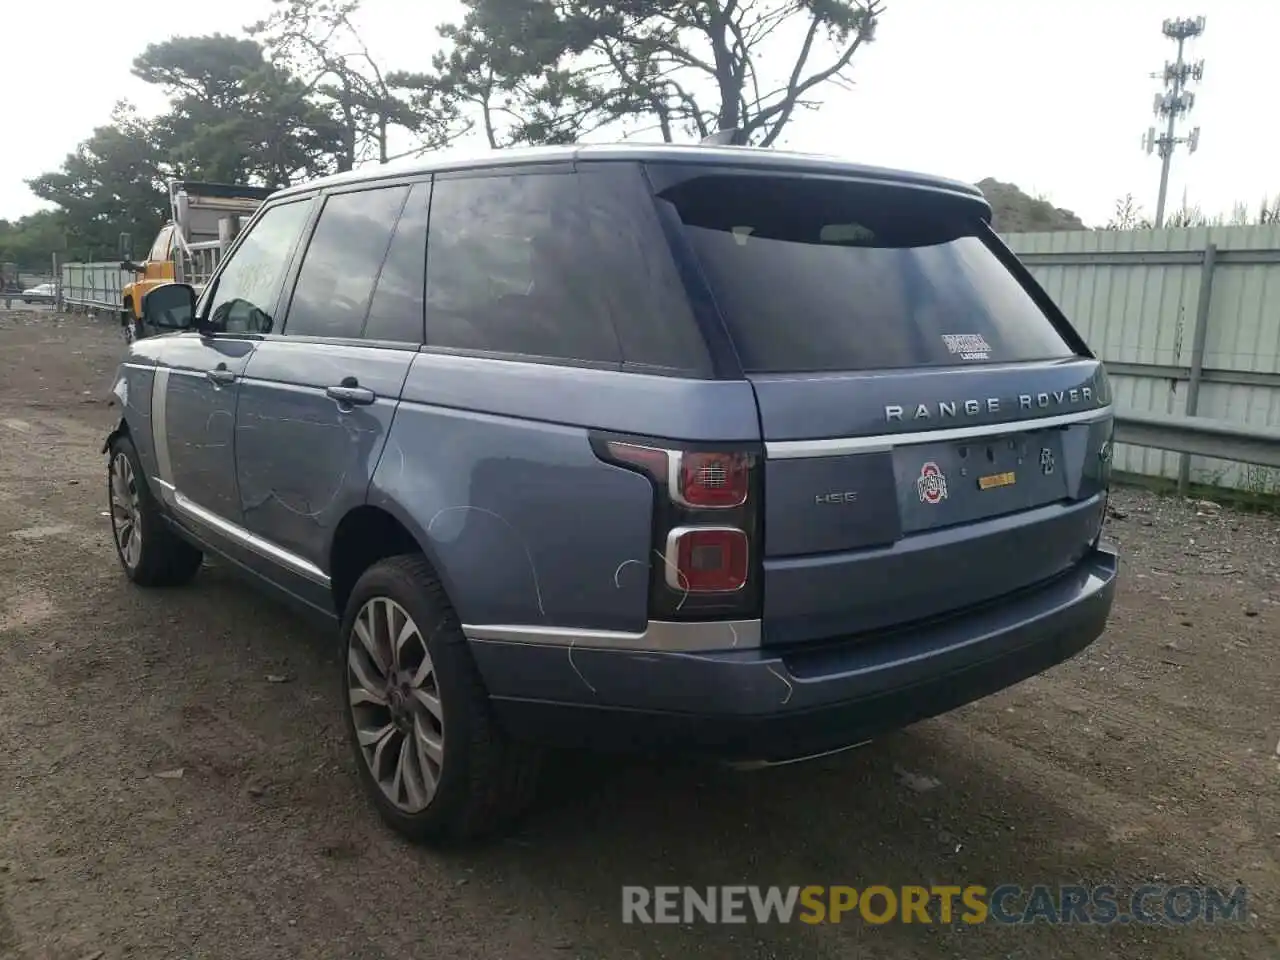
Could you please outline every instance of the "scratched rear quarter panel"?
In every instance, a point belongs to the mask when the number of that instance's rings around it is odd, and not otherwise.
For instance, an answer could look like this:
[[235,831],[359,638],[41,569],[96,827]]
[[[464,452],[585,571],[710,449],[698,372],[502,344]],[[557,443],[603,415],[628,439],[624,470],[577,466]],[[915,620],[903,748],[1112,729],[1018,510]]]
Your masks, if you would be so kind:
[[561,626],[630,631],[644,630],[647,619],[653,491],[646,477],[598,460],[588,443],[591,429],[675,440],[760,442],[754,395],[746,381],[708,381],[423,353],[412,364],[384,453],[373,478],[369,502],[396,515],[415,535],[433,561],[464,623]]

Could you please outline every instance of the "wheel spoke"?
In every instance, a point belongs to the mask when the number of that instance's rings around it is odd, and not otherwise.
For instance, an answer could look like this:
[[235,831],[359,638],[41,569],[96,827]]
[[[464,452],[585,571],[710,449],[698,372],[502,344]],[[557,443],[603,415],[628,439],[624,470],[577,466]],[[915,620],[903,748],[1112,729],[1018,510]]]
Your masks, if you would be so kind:
[[[384,628],[386,648],[390,654],[389,659],[392,669],[398,670],[400,665],[398,632],[396,620],[397,605],[387,599],[382,599],[381,604],[383,611],[382,623]],[[406,615],[404,619],[406,624],[412,623]]]
[[130,567],[136,566],[140,560],[141,548],[141,537],[137,524],[135,523],[130,526],[127,543],[125,551],[126,561]]
[[424,687],[429,679],[433,676],[433,665],[429,653],[424,642],[423,647],[423,658],[416,670],[411,682],[413,687],[418,688]]
[[437,770],[442,764],[443,760],[443,738],[431,732],[421,716],[416,716],[414,723],[415,741],[419,752],[429,759]]
[[392,725],[388,724],[369,758],[370,768],[376,780],[381,783],[386,765],[388,752],[394,749],[390,746],[396,739],[396,728]]
[[354,632],[371,659],[373,665],[380,673],[385,678],[390,672],[389,666],[384,659],[378,645],[376,638],[365,621],[364,611],[355,621]]
[[412,638],[418,636],[418,631],[416,625],[412,619],[405,616],[398,633],[392,634],[395,638],[393,648],[393,660],[399,668],[405,663],[403,652],[404,645]]
[[380,752],[395,731],[394,725],[389,723],[375,729],[357,729],[357,737],[362,747],[376,746],[375,753]]
[[118,470],[112,472],[111,485],[111,492],[113,503],[127,510],[131,508],[131,500],[126,482]]
[[415,809],[421,809],[426,806],[429,798],[424,787],[423,776],[419,769],[418,754],[414,745],[410,743],[410,738],[406,737],[402,742],[399,763],[399,771],[406,796],[410,805]]
[[427,710],[437,722],[443,724],[443,715],[442,706],[438,697],[435,693],[421,688],[415,688],[411,691],[415,701]]
[[388,701],[379,684],[371,678],[358,648],[352,645],[349,650],[348,665],[350,676],[354,681],[354,685],[349,685],[350,702],[353,706],[363,703],[367,703],[387,707]]

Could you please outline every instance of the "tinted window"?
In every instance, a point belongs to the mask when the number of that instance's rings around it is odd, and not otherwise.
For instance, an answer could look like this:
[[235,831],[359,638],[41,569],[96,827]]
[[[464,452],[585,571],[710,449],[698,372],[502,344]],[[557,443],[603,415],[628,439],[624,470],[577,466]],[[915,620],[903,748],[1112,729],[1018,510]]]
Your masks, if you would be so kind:
[[428,207],[431,186],[425,182],[414,186],[398,222],[395,233],[381,270],[365,324],[363,336],[369,339],[394,341],[421,344],[423,340],[423,307]]
[[637,167],[619,166],[570,174],[533,174],[436,180],[432,202],[427,268],[427,341],[434,346],[552,358],[650,365],[698,370],[705,366],[705,350]]
[[286,334],[328,337],[359,337],[381,267],[386,255],[396,223],[409,192],[407,185],[340,194],[327,198],[304,257],[290,305],[285,330]]
[[980,237],[982,226],[965,202],[906,188],[822,181],[711,176],[684,183],[665,195],[677,207],[746,370],[757,372],[809,372],[1035,360],[1068,357],[1073,353],[1032,298]]
[[265,211],[257,222],[250,227],[216,281],[208,315],[213,328],[229,332],[267,333],[274,323],[272,314],[290,257],[309,215],[311,201],[305,200],[275,206]]

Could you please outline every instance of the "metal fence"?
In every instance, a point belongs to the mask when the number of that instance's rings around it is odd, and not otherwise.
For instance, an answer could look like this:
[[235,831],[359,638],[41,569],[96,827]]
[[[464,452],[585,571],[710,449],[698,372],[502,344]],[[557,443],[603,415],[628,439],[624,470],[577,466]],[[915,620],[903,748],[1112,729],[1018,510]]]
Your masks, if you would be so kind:
[[122,309],[122,289],[134,279],[134,274],[120,269],[119,261],[98,263],[64,263],[61,268],[60,285],[61,302],[71,308],[117,311]]
[[[1141,421],[1159,420],[1169,428],[1162,433],[1167,443],[1177,417],[1198,417],[1273,436],[1280,427],[1280,226],[1258,226],[1129,231],[1089,231],[1008,235],[1004,238],[1074,323],[1106,365],[1119,409]],[[1167,448],[1154,443],[1151,423],[1127,433],[1115,451],[1115,469],[1133,474],[1176,479],[1184,490],[1191,481],[1261,493],[1280,494],[1280,472],[1264,460],[1235,461],[1242,448],[1184,441]]]

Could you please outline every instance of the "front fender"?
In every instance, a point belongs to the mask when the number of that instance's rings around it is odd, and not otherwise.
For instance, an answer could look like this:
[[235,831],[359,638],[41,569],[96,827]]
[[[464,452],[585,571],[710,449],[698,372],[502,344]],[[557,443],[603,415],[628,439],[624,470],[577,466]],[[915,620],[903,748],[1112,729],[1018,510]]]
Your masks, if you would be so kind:
[[153,440],[152,399],[156,368],[148,359],[131,352],[128,361],[120,365],[111,389],[113,401],[120,408],[120,419],[104,440],[103,449],[104,454],[119,436],[128,435],[132,441],[148,477],[154,475],[157,467]]

